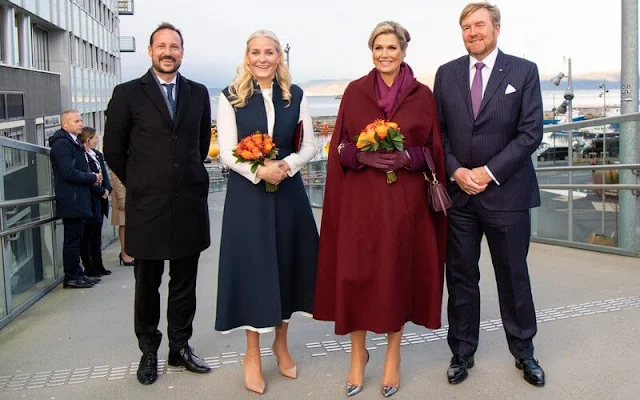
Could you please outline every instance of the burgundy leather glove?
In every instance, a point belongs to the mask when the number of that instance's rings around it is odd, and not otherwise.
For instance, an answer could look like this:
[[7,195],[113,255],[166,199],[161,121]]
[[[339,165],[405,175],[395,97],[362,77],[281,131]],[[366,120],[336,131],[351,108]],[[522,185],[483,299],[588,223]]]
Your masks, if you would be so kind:
[[394,157],[394,163],[392,167],[392,170],[398,170],[407,167],[411,165],[411,159],[407,152],[403,150],[404,151],[395,151],[391,153]]
[[357,161],[363,164],[382,171],[384,172],[391,171],[393,166],[395,163],[396,156],[392,153],[378,152],[367,152],[359,151],[356,156]]

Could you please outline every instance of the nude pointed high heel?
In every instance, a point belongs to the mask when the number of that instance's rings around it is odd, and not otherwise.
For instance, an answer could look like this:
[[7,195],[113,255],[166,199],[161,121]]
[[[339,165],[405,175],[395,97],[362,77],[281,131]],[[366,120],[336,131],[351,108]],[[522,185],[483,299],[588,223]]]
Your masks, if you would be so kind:
[[278,366],[280,373],[284,376],[288,378],[295,379],[297,378],[297,364],[296,366],[295,362],[293,367],[288,369],[285,369],[278,364]]
[[261,374],[260,373],[261,381],[256,381],[252,382],[248,380],[246,370],[246,354],[243,360],[244,383],[246,388],[250,391],[260,394],[264,394],[266,388],[266,384]]
[[288,378],[292,379],[296,379],[297,377],[297,365],[294,360],[294,365],[292,368],[286,369],[281,366],[279,362],[278,358],[275,354],[274,348],[272,346],[272,351],[275,355],[278,368],[281,374],[282,375]]

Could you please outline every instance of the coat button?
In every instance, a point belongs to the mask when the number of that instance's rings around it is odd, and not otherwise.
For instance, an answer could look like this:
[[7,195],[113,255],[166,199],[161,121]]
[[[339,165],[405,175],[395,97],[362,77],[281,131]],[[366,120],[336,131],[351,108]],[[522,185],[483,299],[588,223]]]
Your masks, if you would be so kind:
[[178,193],[177,192],[173,192],[173,197],[178,197]]
[[173,135],[172,138],[175,140],[177,140],[178,136],[177,138],[177,135]]
[[177,168],[179,167],[179,163],[174,163],[174,165],[172,165],[176,168]]

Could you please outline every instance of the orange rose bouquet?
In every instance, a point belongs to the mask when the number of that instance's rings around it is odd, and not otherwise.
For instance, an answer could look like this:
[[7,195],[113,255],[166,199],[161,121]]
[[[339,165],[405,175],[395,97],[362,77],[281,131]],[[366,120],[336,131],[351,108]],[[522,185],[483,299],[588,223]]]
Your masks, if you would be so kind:
[[[401,133],[398,124],[394,122],[378,119],[367,125],[361,133],[356,138],[356,147],[362,151],[394,151],[392,150],[402,151],[404,137]],[[386,172],[386,179],[388,184],[394,183],[397,179],[396,173],[392,170]]]
[[[274,159],[278,153],[278,149],[273,142],[272,137],[257,131],[255,133],[242,139],[232,153],[236,158],[236,163],[247,162],[251,164],[251,172],[255,173],[259,165],[260,166],[264,166],[266,160]],[[275,192],[278,186],[265,181],[267,192]]]

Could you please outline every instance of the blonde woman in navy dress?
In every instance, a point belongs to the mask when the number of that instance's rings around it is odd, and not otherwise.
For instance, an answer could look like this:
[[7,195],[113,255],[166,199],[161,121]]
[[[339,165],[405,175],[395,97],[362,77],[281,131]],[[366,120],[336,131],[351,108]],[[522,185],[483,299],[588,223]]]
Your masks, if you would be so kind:
[[[247,41],[244,61],[234,81],[220,96],[217,120],[221,161],[230,168],[222,226],[218,282],[217,310],[215,328],[225,333],[240,329],[246,331],[247,347],[243,362],[245,387],[252,392],[265,393],[265,382],[262,374],[259,342],[261,334],[276,331],[272,346],[281,374],[290,378],[297,378],[297,366],[289,351],[287,341],[288,322],[293,312],[311,313],[313,308],[318,240],[318,234],[308,198],[298,171],[315,156],[317,149],[314,142],[312,121],[308,109],[306,97],[298,86],[292,85],[281,44],[271,31],[261,30],[252,34]],[[232,153],[239,140],[258,131],[270,134],[279,150],[278,158],[251,172],[249,163],[237,163]],[[294,137],[299,121],[306,132],[299,150],[294,149]],[[266,191],[265,182],[279,185],[277,191],[272,193]]]

